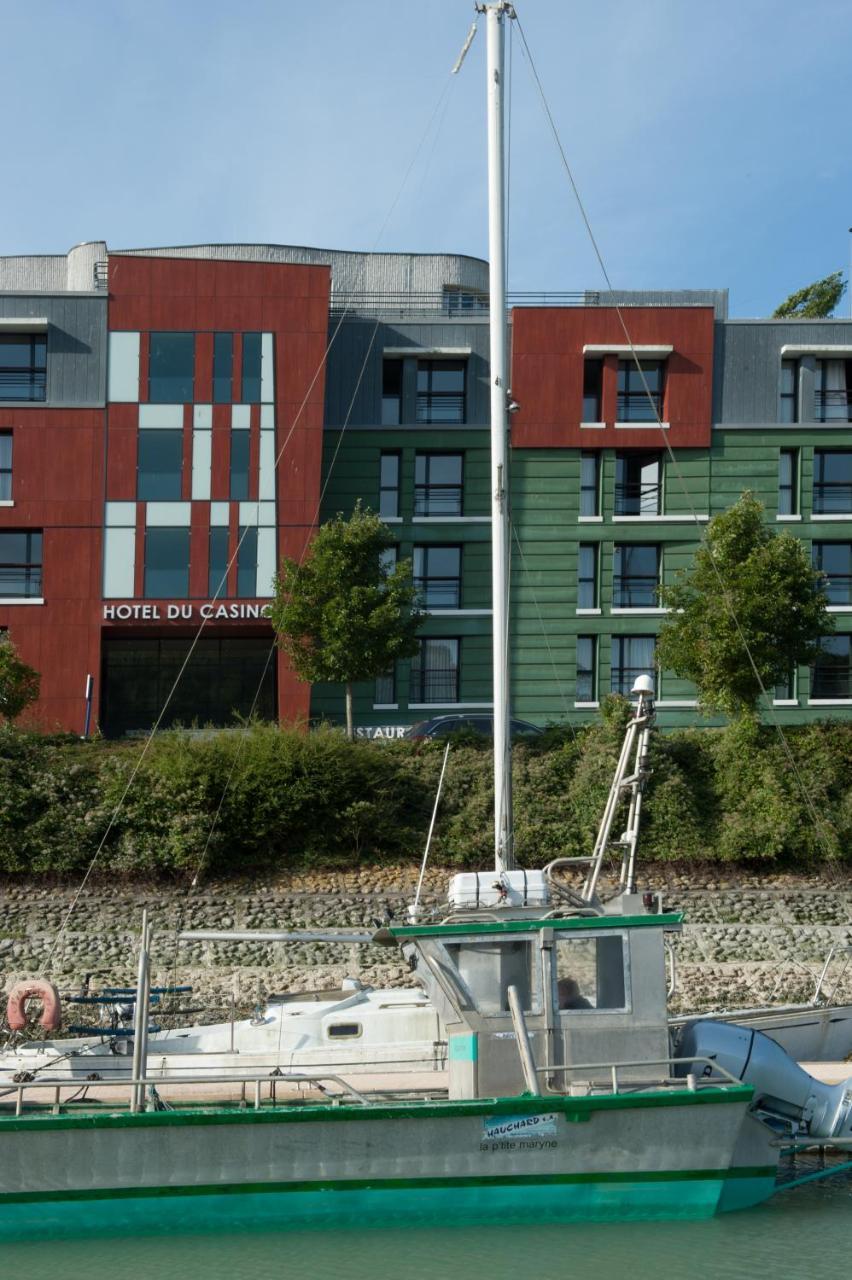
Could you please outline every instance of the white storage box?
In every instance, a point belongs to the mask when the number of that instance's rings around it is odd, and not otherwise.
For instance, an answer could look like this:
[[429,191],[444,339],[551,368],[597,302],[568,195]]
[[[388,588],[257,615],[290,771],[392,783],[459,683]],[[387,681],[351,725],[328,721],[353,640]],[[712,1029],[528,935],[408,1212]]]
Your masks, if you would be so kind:
[[515,869],[501,874],[495,872],[459,873],[452,878],[447,895],[452,909],[461,910],[492,909],[502,907],[544,906],[550,902],[549,888],[541,870],[527,871]]

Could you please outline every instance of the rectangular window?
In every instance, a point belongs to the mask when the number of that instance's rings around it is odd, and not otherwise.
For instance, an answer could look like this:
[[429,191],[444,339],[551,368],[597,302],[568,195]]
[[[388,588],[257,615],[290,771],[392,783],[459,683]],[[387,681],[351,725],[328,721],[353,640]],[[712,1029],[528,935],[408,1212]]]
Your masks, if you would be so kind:
[[383,548],[380,554],[380,562],[386,574],[391,574],[394,570],[398,561],[398,554],[399,548],[395,545]]
[[844,359],[825,359],[816,361],[815,392],[815,420],[823,422],[852,421],[852,360]]
[[249,475],[250,431],[241,429],[231,431],[230,438],[231,445],[230,452],[230,500],[247,500],[249,496]]
[[396,695],[396,674],[395,667],[392,668],[377,678],[375,683],[374,700],[375,704],[390,705],[395,705],[397,700]]
[[663,387],[665,363],[661,360],[642,360],[637,363],[633,358],[618,361],[617,422],[655,422],[663,416]]
[[417,454],[415,458],[415,497],[414,516],[461,516],[463,508],[463,454]]
[[214,334],[213,367],[213,403],[232,403],[233,353],[233,334],[220,332]]
[[616,458],[615,514],[653,517],[661,514],[662,496],[661,471],[661,455],[657,453],[621,452]]
[[187,527],[175,528],[152,527],[147,529],[145,535],[144,598],[184,598],[188,596],[189,581],[190,531]]
[[833,451],[817,449],[814,454],[813,510],[815,514],[823,514],[852,513],[852,451]]
[[582,421],[590,423],[601,421],[602,377],[603,363],[601,359],[587,358],[584,362],[583,404]]
[[556,965],[556,1006],[562,1013],[583,1010],[623,1010],[627,1008],[627,993],[624,936],[619,934],[591,937],[557,938],[555,947]]
[[262,355],[262,333],[247,333],[243,335],[242,348],[242,387],[241,402],[245,404],[259,403],[261,399]]
[[461,546],[415,546],[413,553],[413,569],[414,583],[419,595],[421,605],[428,609],[456,609],[460,607],[461,589]]
[[46,365],[47,335],[43,334],[0,333],[0,401],[44,401],[46,397]]
[[142,500],[163,501],[180,500],[182,496],[183,449],[183,434],[182,430],[162,429],[140,429],[138,434],[137,479],[137,499]]
[[380,456],[380,489],[379,514],[384,518],[399,518],[400,469],[400,453],[383,452]]
[[226,576],[228,565],[229,533],[227,526],[215,526],[210,528],[209,545],[208,593],[211,598],[224,598],[228,595]]
[[796,669],[792,667],[788,673],[786,681],[779,683],[774,687],[773,696],[775,701],[796,701]]
[[390,358],[383,361],[382,374],[382,406],[381,421],[382,425],[400,425],[401,419],[403,364],[403,360]]
[[798,417],[797,408],[798,364],[797,360],[781,360],[781,371],[779,421],[785,424],[795,423]]
[[799,449],[781,449],[779,456],[778,515],[787,515],[798,514],[799,506]]
[[613,638],[612,645],[611,679],[611,692],[630,696],[636,679],[641,675],[648,675],[656,682],[656,673],[654,663],[654,636],[622,636]]
[[652,544],[617,544],[614,549],[613,590],[613,606],[624,608],[655,608],[659,603],[657,593],[660,577],[660,546]]
[[580,456],[580,515],[588,517],[600,515],[600,454],[596,452],[583,452]]
[[151,403],[192,403],[194,397],[195,333],[175,332],[151,332],[150,337],[149,360],[149,381],[148,398]]
[[439,423],[460,424],[465,422],[465,400],[466,360],[420,360],[417,367],[416,402],[416,422],[421,423]]
[[821,638],[822,650],[812,670],[811,685],[811,697],[821,699],[852,699],[852,637],[848,634]]
[[576,663],[576,702],[595,702],[597,698],[597,636],[577,636]]
[[459,639],[433,638],[420,640],[420,649],[411,662],[410,701],[416,703],[453,704],[458,702],[459,680],[459,653],[460,643]]
[[515,986],[522,1009],[526,1012],[539,1012],[541,1005],[539,970],[537,960],[537,949],[529,941],[520,939],[500,939],[499,942],[471,940],[444,943],[452,967],[451,973],[457,974],[465,998],[462,1007],[474,1006],[480,1014],[487,1016],[501,1015],[509,1012],[508,991],[510,986]]
[[852,605],[852,542],[814,542],[813,547],[813,568],[826,575],[827,581],[824,585],[829,605]]
[[592,609],[598,607],[598,544],[579,544],[578,563],[578,600],[577,607],[583,609]]
[[43,540],[41,531],[25,531],[3,530],[0,534],[0,598],[39,598],[43,595],[42,572],[42,552]]
[[2,432],[0,436],[0,501],[11,501],[12,497],[12,432]]
[[248,526],[239,530],[240,542],[237,558],[237,595],[242,598],[257,596],[257,557],[258,531],[256,526]]

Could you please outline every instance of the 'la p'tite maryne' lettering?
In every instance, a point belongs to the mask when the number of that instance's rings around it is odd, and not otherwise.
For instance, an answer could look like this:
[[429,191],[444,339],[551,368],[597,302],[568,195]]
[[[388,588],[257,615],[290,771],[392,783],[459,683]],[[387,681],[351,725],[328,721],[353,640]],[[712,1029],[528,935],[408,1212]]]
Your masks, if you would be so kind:
[[269,604],[231,602],[227,603],[206,602],[201,604],[109,604],[103,606],[103,617],[105,621],[193,621],[197,619],[210,620],[237,620],[262,619],[268,616]]

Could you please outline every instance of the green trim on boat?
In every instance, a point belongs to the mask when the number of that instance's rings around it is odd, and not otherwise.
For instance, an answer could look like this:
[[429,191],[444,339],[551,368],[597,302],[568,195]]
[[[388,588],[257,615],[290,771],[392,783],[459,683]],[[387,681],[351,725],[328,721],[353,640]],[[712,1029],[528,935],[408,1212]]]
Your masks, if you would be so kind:
[[683,922],[683,913],[673,912],[656,915],[575,917],[560,919],[547,918],[409,926],[390,926],[389,931],[393,938],[401,940],[416,937],[439,937],[478,934],[501,934],[545,929],[570,930],[634,928],[675,928]]
[[398,1119],[412,1120],[487,1115],[521,1115],[558,1112],[573,1121],[583,1121],[596,1112],[664,1107],[713,1105],[745,1102],[751,1099],[754,1091],[751,1085],[710,1086],[696,1090],[668,1088],[649,1092],[609,1094],[586,1097],[552,1095],[454,1101],[410,1101],[387,1104],[331,1104],[283,1106],[266,1109],[217,1107],[213,1106],[137,1113],[106,1111],[69,1115],[35,1112],[28,1115],[0,1117],[0,1131],[117,1128],[214,1125],[359,1121]]

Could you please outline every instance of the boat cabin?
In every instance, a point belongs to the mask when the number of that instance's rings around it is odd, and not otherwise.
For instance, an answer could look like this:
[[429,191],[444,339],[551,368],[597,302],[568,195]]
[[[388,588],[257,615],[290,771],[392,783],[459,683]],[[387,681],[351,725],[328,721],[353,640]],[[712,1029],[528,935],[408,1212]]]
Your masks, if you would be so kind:
[[[592,1078],[609,1079],[604,1070],[582,1071],[585,1064],[663,1062],[669,1057],[665,933],[680,930],[680,914],[578,916],[567,918],[534,918],[395,927],[390,930],[439,1013],[448,1037],[449,1093],[451,1098],[510,1096],[526,1090],[521,1058],[509,1001],[509,987],[516,988],[540,1085],[567,1092]],[[640,1068],[619,1070],[620,1079],[648,1079],[649,1072]]]

